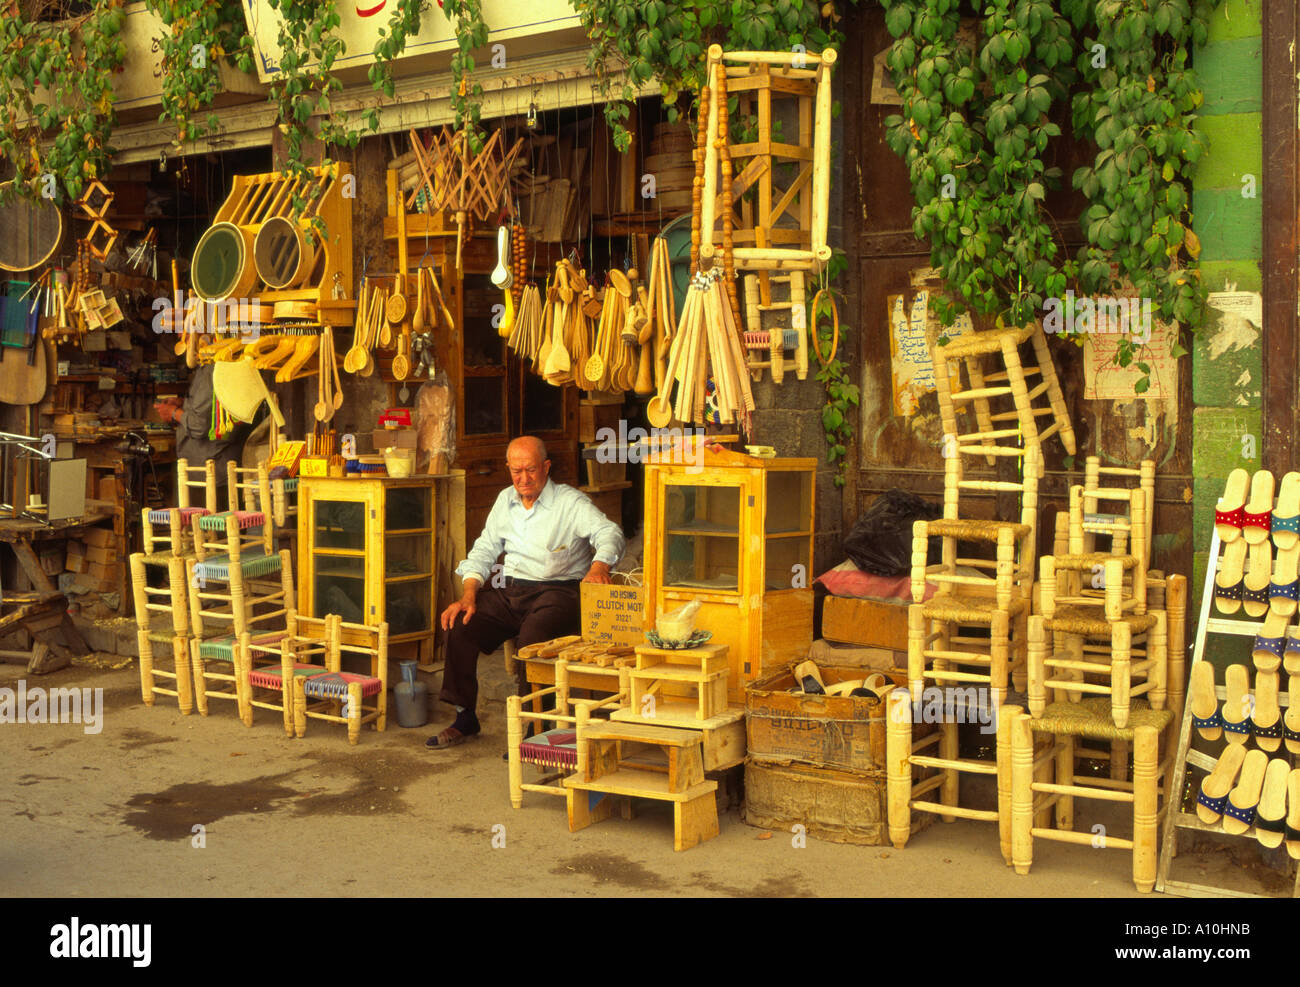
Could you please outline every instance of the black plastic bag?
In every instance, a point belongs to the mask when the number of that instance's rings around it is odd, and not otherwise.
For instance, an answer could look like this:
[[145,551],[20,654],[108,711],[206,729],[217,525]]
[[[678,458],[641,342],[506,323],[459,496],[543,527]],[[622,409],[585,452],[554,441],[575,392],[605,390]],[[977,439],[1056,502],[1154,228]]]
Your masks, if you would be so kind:
[[[882,493],[855,522],[844,542],[845,554],[862,570],[879,575],[896,576],[910,573],[913,523],[917,520],[934,520],[942,515],[942,507],[901,489],[895,488]],[[935,539],[931,539],[930,554],[934,555]]]

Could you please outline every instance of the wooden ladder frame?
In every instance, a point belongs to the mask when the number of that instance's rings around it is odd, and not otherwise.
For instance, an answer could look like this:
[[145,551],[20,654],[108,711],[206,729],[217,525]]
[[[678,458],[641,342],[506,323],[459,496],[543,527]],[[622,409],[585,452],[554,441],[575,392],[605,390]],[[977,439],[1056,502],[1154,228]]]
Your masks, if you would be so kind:
[[[1208,773],[1218,761],[1204,752],[1191,749],[1192,714],[1190,699],[1184,703],[1179,744],[1174,764],[1173,782],[1170,786],[1156,882],[1156,891],[1190,897],[1276,897],[1170,879],[1169,875],[1176,850],[1177,830],[1182,829],[1213,833],[1228,837],[1255,839],[1253,827],[1242,834],[1223,833],[1220,823],[1206,824],[1193,812],[1183,812],[1181,801],[1189,764]],[[1189,674],[1203,658],[1207,633],[1254,637],[1262,627],[1263,619],[1229,619],[1210,616],[1221,541],[1216,529],[1211,541],[1200,612]],[[1227,699],[1226,685],[1216,685],[1216,700],[1221,703]],[[1278,697],[1279,707],[1284,711],[1290,704],[1289,693],[1281,692]],[[1300,866],[1297,866],[1293,897],[1300,897]]]

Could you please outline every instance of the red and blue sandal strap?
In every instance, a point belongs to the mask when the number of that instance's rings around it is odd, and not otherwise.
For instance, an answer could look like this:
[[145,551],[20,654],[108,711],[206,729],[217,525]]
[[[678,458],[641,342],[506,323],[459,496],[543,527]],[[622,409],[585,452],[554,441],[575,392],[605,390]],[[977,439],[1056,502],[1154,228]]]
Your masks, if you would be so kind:
[[1225,807],[1227,805],[1229,796],[1225,794],[1224,796],[1217,798],[1211,798],[1206,796],[1202,790],[1197,796],[1197,802],[1217,814],[1222,815]]
[[1243,809],[1236,807],[1228,800],[1224,806],[1223,813],[1228,815],[1248,825],[1255,823],[1257,806],[1253,806]]
[[1238,528],[1242,528],[1245,514],[1244,507],[1240,507],[1232,511],[1224,512],[1216,510],[1214,523],[1217,525],[1223,525]]
[[1267,532],[1271,530],[1272,513],[1271,510],[1257,513],[1248,512],[1243,509],[1242,512],[1243,519],[1242,528],[1253,527],[1260,528]]

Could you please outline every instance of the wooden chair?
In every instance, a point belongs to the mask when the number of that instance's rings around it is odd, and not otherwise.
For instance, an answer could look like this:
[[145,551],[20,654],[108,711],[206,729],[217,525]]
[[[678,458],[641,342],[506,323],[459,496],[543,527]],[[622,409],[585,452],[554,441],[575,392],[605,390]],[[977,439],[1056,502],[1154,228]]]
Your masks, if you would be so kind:
[[[184,557],[194,553],[192,521],[196,517],[215,513],[218,509],[215,462],[209,459],[202,467],[191,467],[186,459],[177,459],[177,506],[168,508],[142,509],[142,533],[145,563],[155,565],[166,565],[169,557]],[[192,502],[191,490],[202,490],[202,504]]]
[[341,636],[341,617],[329,614],[323,621],[313,622],[304,618],[301,623],[314,626],[314,630],[300,634],[300,619],[292,609],[287,616],[285,634],[269,635],[257,642],[245,633],[240,651],[241,663],[237,673],[246,698],[241,711],[246,726],[252,726],[254,709],[265,709],[280,713],[287,737],[296,736],[293,707],[294,693],[292,685],[286,688],[285,683],[326,672],[339,666],[339,651]]
[[[943,684],[977,683],[988,687],[992,706],[1000,705],[1006,693],[1009,674],[1021,689],[1024,683],[1026,624],[1033,587],[1038,484],[1042,469],[1041,453],[1036,446],[1025,446],[1023,476],[1020,482],[964,480],[960,458],[972,451],[959,452],[946,459],[943,519],[915,522],[913,530],[912,589],[914,602],[909,608],[908,678],[914,701],[920,701],[927,681]],[[1021,521],[1015,522],[964,519],[958,516],[960,494],[964,491],[1019,493],[1021,497]],[[992,546],[994,559],[959,557],[958,544],[964,542]],[[942,561],[934,566],[926,565],[930,536],[942,538]],[[988,628],[988,637],[961,633],[967,627]],[[939,586],[931,600],[925,601],[927,581]],[[962,573],[962,568],[976,570],[976,575]]]
[[269,480],[265,465],[246,469],[235,467],[233,462],[228,464],[229,509],[220,513],[197,516],[192,520],[195,552],[198,560],[204,560],[209,553],[221,550],[209,543],[220,543],[224,534],[228,552],[231,542],[231,527],[238,536],[237,542],[241,551],[258,551],[266,556],[274,553],[274,531]]
[[[586,776],[585,758],[588,748],[578,742],[579,733],[586,729],[594,710],[620,708],[627,705],[630,689],[627,668],[620,669],[620,688],[617,693],[600,699],[584,700],[570,698],[567,660],[560,659],[555,662],[555,685],[537,690],[525,696],[507,696],[507,730],[510,801],[515,809],[521,808],[524,791],[565,797],[567,793],[562,780],[577,771]],[[523,766],[526,762],[548,772],[539,782],[523,783]],[[541,710],[543,699],[554,696],[554,707],[550,710]],[[525,740],[526,726],[530,723],[536,725],[532,735]],[[525,709],[525,704],[531,704],[532,710]]]
[[288,542],[286,546],[292,550],[296,548],[299,477],[280,477],[270,481],[271,495],[271,512],[276,536]]
[[[252,712],[246,706],[243,667],[246,661],[238,648],[245,634],[257,645],[278,644],[295,604],[291,557],[287,550],[269,554],[248,554],[240,553],[238,521],[233,515],[227,515],[227,553],[187,561],[187,581],[192,629],[191,656],[199,713],[207,715],[208,683],[233,683],[234,689],[218,689],[215,694],[238,700],[241,719],[250,722]],[[230,672],[209,667],[208,662],[231,666]]]
[[[377,626],[345,623],[334,614],[337,623],[338,645],[332,649],[326,647],[327,668],[323,673],[294,678],[294,728],[299,739],[305,735],[308,718],[347,724],[349,744],[358,745],[362,726],[371,722],[379,733],[386,729],[388,666],[388,625],[385,621]],[[342,671],[341,657],[344,653],[362,655],[369,659],[370,675]],[[299,618],[301,632],[310,637],[320,622]]]
[[[130,558],[143,702],[152,707],[156,694],[176,697],[181,714],[188,715],[193,711],[193,685],[188,642],[190,634],[184,563],[181,557],[172,554],[167,557],[168,582],[166,586],[154,587],[149,586],[145,553],[133,553]],[[171,650],[171,669],[162,667],[163,655],[154,648]],[[154,614],[166,615],[159,626],[155,626]],[[170,687],[158,684],[157,677],[172,682]]]
[[[1039,719],[1020,712],[1010,718],[1011,834],[1012,862],[1018,874],[1029,874],[1035,839],[1045,839],[1099,848],[1132,850],[1134,883],[1140,892],[1149,893],[1155,884],[1161,794],[1168,795],[1169,759],[1159,761],[1159,737],[1172,719],[1171,711],[1136,707],[1126,728],[1116,727],[1105,699],[1090,699],[1078,704],[1062,703],[1049,705]],[[1125,783],[1075,775],[1075,741],[1083,736],[1103,740],[1123,740],[1133,746],[1133,782]],[[1133,837],[1126,839],[1095,831],[1077,832],[1073,829],[1075,798],[1120,802],[1133,805]],[[1052,740],[1045,748],[1035,749],[1034,733],[1045,735]],[[1055,770],[1055,779],[1040,780],[1034,776],[1039,769]],[[1042,814],[1054,808],[1054,820],[1042,821]]]
[[[1125,727],[1132,696],[1147,694],[1153,708],[1163,709],[1166,697],[1167,665],[1167,618],[1165,612],[1146,610],[1146,498],[1143,490],[1130,490],[1130,517],[1092,524],[1095,530],[1112,535],[1115,544],[1130,546],[1136,554],[1118,555],[1097,551],[1045,557],[1040,561],[1040,612],[1029,619],[1029,708],[1032,716],[1042,715],[1048,689],[1066,690],[1072,702],[1085,692],[1110,696],[1115,726]],[[1072,547],[1084,549],[1083,487],[1071,488],[1070,538]],[[1056,574],[1059,569],[1076,575],[1068,584],[1076,588],[1074,595],[1059,595]],[[1134,651],[1134,638],[1146,635],[1144,651]]]
[[[951,340],[944,346],[935,340],[930,345],[939,410],[945,434],[953,436],[959,448],[978,449],[992,466],[998,455],[1012,455],[1009,442],[1020,436],[1026,446],[1036,446],[1056,434],[1070,456],[1076,452],[1075,437],[1041,324],[973,332]],[[960,433],[957,422],[957,406],[972,403],[978,431]],[[1027,342],[1032,347],[1035,363],[1022,363],[1020,349]],[[1046,415],[1052,422],[1040,430],[1037,419]],[[1038,382],[1031,385],[1027,378],[1039,377]]]
[[[908,689],[896,688],[884,697],[888,718],[886,724],[887,818],[890,841],[898,850],[905,847],[912,833],[912,812],[937,813],[946,823],[961,818],[998,823],[1001,852],[1009,865],[1012,858],[1010,819],[1011,782],[1009,754],[1009,730],[1012,719],[1023,711],[1018,706],[1006,705],[997,709],[997,757],[995,762],[961,759],[958,755],[958,725],[955,721],[939,724],[938,730],[918,739],[913,736],[914,706]],[[997,776],[997,808],[992,810],[974,809],[958,805],[959,776],[962,772]],[[939,802],[922,798],[935,790],[939,792]],[[927,749],[938,744],[938,754],[926,753]]]

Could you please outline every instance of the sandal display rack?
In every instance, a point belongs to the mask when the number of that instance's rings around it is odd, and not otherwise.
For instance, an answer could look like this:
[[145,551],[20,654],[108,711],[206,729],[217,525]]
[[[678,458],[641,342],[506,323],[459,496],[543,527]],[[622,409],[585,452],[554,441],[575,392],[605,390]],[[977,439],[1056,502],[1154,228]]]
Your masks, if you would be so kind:
[[[1271,897],[1266,895],[1173,879],[1170,875],[1177,848],[1178,830],[1190,830],[1213,833],[1226,837],[1255,839],[1254,826],[1239,835],[1224,832],[1221,821],[1211,824],[1204,823],[1194,811],[1183,811],[1182,803],[1189,765],[1209,775],[1218,759],[1203,751],[1192,749],[1193,703],[1190,698],[1184,705],[1178,750],[1175,760],[1171,787],[1167,795],[1167,811],[1157,874],[1156,891],[1186,897]],[[1189,671],[1204,660],[1207,634],[1255,638],[1259,635],[1267,615],[1252,619],[1234,619],[1211,616],[1222,543],[1217,529],[1212,537],[1199,617]],[[1228,697],[1226,685],[1215,685],[1215,695],[1221,709]],[[1290,703],[1289,692],[1279,692],[1278,702],[1283,718]],[[1291,896],[1300,898],[1300,866],[1298,866]],[[1229,742],[1225,734],[1220,740],[1209,742],[1225,747]]]

